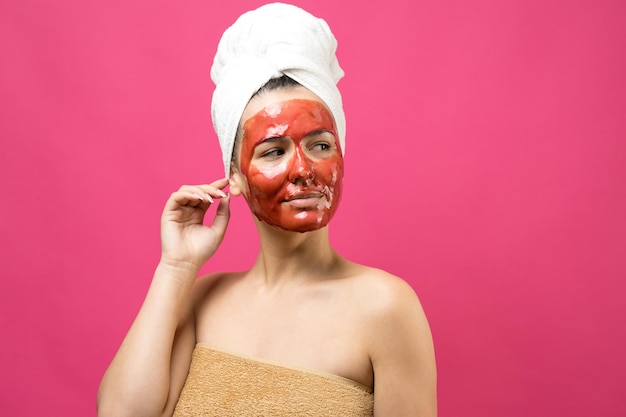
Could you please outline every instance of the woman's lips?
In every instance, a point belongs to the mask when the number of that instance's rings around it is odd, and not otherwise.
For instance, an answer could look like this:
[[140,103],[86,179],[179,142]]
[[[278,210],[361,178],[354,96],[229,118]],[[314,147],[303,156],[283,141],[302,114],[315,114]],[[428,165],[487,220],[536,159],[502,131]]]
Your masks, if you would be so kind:
[[295,208],[302,208],[317,207],[319,204],[319,200],[325,195],[320,192],[310,192],[306,193],[297,194],[293,195],[284,200],[284,202]]

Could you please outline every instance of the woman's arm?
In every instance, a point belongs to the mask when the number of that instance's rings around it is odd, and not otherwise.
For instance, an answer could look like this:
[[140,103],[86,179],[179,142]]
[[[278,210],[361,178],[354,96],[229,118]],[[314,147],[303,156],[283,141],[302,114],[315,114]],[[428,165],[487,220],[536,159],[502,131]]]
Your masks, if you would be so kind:
[[[222,239],[229,219],[228,200],[221,190],[228,184],[224,178],[209,185],[197,186],[184,186],[170,197],[163,213],[161,225],[162,256],[143,304],[135,320],[102,380],[98,395],[98,416],[160,416],[172,414],[187,374],[192,350],[195,344],[195,327],[193,315],[193,289],[199,269],[214,254]],[[202,225],[204,214],[214,199],[221,198],[213,224],[209,227]]]
[[408,284],[400,280],[393,280],[381,297],[377,315],[373,320],[374,325],[371,343],[372,348],[371,355],[374,372],[374,416],[379,417],[409,417],[433,417],[437,416],[436,367],[432,337],[427,320],[418,298]]

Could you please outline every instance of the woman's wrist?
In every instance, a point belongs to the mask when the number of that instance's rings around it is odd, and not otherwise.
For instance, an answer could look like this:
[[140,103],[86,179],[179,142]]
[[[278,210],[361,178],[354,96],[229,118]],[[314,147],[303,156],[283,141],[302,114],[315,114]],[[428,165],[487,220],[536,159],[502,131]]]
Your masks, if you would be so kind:
[[162,277],[171,280],[179,281],[184,284],[192,283],[198,275],[201,266],[189,261],[171,260],[162,258],[157,266],[155,273],[155,277]]
[[158,268],[169,270],[175,273],[198,273],[202,265],[198,263],[192,261],[186,260],[170,259],[163,257],[159,260]]

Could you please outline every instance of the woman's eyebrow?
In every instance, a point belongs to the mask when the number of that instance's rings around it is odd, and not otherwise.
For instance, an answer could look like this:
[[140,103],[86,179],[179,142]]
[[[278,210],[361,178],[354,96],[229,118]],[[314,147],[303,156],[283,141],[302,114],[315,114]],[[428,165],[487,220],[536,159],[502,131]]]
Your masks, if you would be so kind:
[[331,131],[327,129],[321,128],[323,129],[318,129],[311,132],[305,135],[305,137],[309,137],[317,135],[320,135],[325,133],[329,133],[333,135],[334,137],[334,133]]
[[271,137],[262,138],[255,144],[258,145],[266,143],[284,143],[288,141],[287,137],[283,136],[269,136]]

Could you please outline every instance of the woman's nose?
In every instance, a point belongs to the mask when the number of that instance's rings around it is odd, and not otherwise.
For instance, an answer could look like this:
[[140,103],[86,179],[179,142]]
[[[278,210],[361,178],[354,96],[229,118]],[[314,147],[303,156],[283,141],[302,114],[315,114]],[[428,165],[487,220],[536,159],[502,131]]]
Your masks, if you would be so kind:
[[289,179],[291,182],[295,182],[298,180],[311,180],[314,176],[314,169],[313,165],[309,159],[307,158],[299,147],[296,148],[294,155],[292,158],[291,164],[289,172]]

